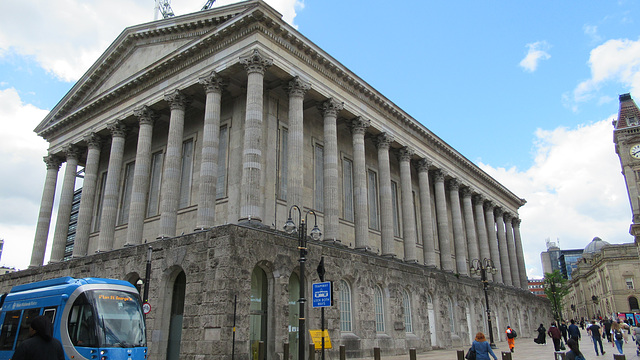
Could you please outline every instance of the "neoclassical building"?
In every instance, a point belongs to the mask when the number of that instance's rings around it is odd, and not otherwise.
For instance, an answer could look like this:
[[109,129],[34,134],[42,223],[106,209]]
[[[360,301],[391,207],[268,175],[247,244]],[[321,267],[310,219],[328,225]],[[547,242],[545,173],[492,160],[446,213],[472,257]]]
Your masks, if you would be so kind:
[[[30,269],[2,278],[2,286],[59,275],[119,277],[134,282],[143,277],[147,246],[153,249],[150,300],[154,309],[147,319],[151,357],[162,359],[230,358],[233,308],[237,300],[236,357],[257,359],[257,342],[265,341],[267,359],[282,359],[287,343],[295,360],[299,274],[297,241],[281,231],[295,204],[300,208],[310,228],[317,223],[323,239],[309,242],[306,288],[319,279],[314,269],[324,256],[328,279],[334,282],[336,305],[327,310],[327,326],[336,352],[339,345],[346,345],[348,357],[370,354],[377,345],[387,354],[468,344],[477,330],[486,331],[486,311],[481,281],[470,271],[475,259],[491,258],[498,272],[489,276],[492,317],[497,338],[508,324],[527,337],[529,324],[549,320],[548,303],[528,293],[518,210],[525,202],[280,18],[280,14],[261,0],[253,0],[127,28],[34,131],[49,142],[46,176]],[[49,264],[43,264],[51,220],[53,199],[59,185],[61,190]],[[80,202],[73,218],[71,209],[79,170],[84,172]],[[308,329],[320,329],[318,311],[308,307]],[[70,238],[69,223],[76,222]],[[63,166],[61,185],[56,181]]]

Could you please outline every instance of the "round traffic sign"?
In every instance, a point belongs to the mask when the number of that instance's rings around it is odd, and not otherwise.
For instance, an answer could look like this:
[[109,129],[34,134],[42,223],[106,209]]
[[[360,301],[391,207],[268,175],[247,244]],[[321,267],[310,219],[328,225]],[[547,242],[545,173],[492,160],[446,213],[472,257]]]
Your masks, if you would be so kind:
[[142,306],[143,311],[145,315],[149,313],[151,311],[151,307],[149,303],[147,302],[145,302]]

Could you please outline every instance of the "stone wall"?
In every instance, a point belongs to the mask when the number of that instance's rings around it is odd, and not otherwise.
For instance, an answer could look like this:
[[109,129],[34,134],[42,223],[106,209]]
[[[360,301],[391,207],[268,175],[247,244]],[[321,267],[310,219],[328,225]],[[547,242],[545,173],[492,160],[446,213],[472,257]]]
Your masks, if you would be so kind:
[[[231,359],[234,316],[234,299],[237,299],[235,349],[236,359],[250,359],[250,313],[253,268],[260,267],[267,275],[267,359],[282,359],[284,344],[289,340],[289,277],[298,271],[298,241],[278,231],[231,225],[225,225],[210,230],[126,248],[0,276],[0,290],[5,292],[15,285],[62,276],[119,278],[135,283],[145,273],[147,246],[153,247],[150,299],[152,310],[147,319],[150,358],[165,359],[168,344],[173,284],[179,273],[184,272],[186,279],[185,299],[180,347],[181,359]],[[373,347],[380,347],[384,355],[405,354],[412,347],[422,352],[437,348],[459,347],[468,344],[477,331],[485,331],[484,294],[479,280],[380,256],[374,253],[358,251],[333,243],[310,241],[306,266],[307,282],[307,329],[320,329],[320,310],[311,308],[311,284],[319,281],[316,268],[323,255],[326,269],[325,280],[334,282],[334,306],[325,310],[326,326],[329,331],[335,357],[340,345],[346,345],[348,357],[372,356]],[[551,316],[547,300],[538,298],[524,290],[498,285],[489,287],[490,310],[497,315],[493,322],[495,338],[504,337],[504,330],[509,324],[524,338],[533,336],[537,324],[550,322]],[[345,280],[351,289],[352,331],[341,333],[338,288],[340,280]],[[383,291],[385,332],[376,332],[374,289],[378,285]],[[406,332],[402,292],[409,294],[412,332]],[[435,344],[431,341],[430,320],[435,324]],[[429,297],[433,305],[430,318]],[[450,315],[453,310],[453,323]]]

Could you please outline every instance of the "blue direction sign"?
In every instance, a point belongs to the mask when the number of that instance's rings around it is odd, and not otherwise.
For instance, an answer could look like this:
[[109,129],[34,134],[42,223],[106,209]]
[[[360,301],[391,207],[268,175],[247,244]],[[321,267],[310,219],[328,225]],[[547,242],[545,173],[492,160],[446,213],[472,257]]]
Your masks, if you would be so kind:
[[317,283],[312,284],[312,291],[313,295],[312,304],[313,308],[322,307],[328,307],[332,306],[331,301],[331,282],[323,282]]

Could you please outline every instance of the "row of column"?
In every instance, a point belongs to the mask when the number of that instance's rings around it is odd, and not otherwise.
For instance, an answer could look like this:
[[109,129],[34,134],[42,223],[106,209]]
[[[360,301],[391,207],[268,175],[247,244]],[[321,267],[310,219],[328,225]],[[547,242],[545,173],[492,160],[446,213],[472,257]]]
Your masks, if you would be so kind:
[[[475,194],[475,212],[470,189],[464,186],[460,205],[460,183],[455,178],[449,181],[449,195],[451,206],[453,242],[456,256],[454,266],[451,246],[445,184],[446,173],[442,170],[434,170],[436,222],[440,252],[441,269],[468,275],[468,259],[491,257],[499,270],[493,280],[523,288],[527,283],[519,231],[519,220],[497,209],[494,219],[494,205]],[[264,72],[274,62],[256,51],[240,60],[248,74],[245,128],[242,158],[242,170],[240,202],[240,220],[262,221],[264,207],[262,159],[263,88]],[[221,94],[224,83],[217,74],[213,73],[199,80],[206,90],[206,98],[202,146],[197,224],[198,230],[214,226]],[[159,238],[175,236],[177,221],[185,109],[190,99],[177,90],[165,96],[171,111],[161,191]],[[144,106],[134,111],[140,126],[133,180],[126,245],[141,244],[151,166],[151,142],[154,122],[157,117],[149,107]],[[344,105],[335,99],[329,99],[318,106],[324,121],[324,239],[338,239],[339,216],[337,115]],[[119,194],[118,183],[120,176],[127,128],[120,119],[108,124],[111,135],[109,162],[101,213],[97,252],[113,249]],[[357,116],[349,122],[352,134],[355,247],[362,250],[368,248],[369,218],[364,136],[371,121]],[[73,257],[86,256],[98,176],[98,167],[102,139],[94,132],[84,137],[87,146],[87,159]],[[385,132],[375,138],[378,150],[382,256],[395,256],[393,226],[391,175],[389,157],[393,136]],[[417,262],[417,232],[412,190],[411,167],[415,151],[407,146],[397,150],[400,166],[404,261]],[[78,146],[71,145],[65,148],[66,167],[52,250],[51,261],[62,261],[79,155]],[[295,77],[289,84],[289,150],[288,159],[290,169],[303,169],[303,99],[311,84]],[[31,266],[39,266],[43,262],[58,172],[62,160],[49,155],[46,159],[47,174],[32,256]],[[431,208],[430,175],[431,162],[425,158],[417,161],[420,203],[424,204],[420,211],[424,261],[427,266],[437,266]],[[303,203],[303,171],[288,171],[288,205]]]

